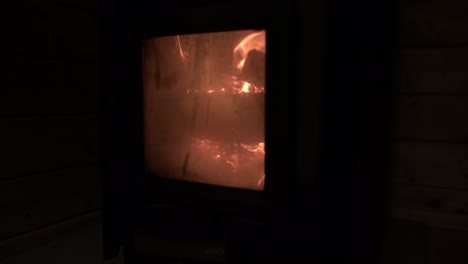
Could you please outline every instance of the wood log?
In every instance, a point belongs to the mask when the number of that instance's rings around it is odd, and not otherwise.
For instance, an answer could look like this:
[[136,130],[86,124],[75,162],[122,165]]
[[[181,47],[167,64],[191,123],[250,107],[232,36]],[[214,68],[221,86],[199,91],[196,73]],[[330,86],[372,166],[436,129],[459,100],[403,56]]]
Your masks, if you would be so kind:
[[239,77],[241,80],[246,81],[250,83],[260,87],[264,87],[265,83],[265,53],[255,50],[250,50],[247,55],[245,63],[241,73]]

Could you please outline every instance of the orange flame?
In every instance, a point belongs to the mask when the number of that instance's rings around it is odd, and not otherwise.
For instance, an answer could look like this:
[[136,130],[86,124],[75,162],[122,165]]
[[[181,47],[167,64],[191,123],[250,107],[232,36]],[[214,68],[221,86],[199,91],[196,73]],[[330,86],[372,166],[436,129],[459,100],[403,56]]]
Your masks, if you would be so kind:
[[176,36],[178,51],[179,49],[179,54],[183,62],[185,62],[187,59],[186,55],[183,50],[181,46],[180,39],[179,35]]
[[264,185],[265,177],[265,175],[263,175],[257,183],[257,187],[258,186],[260,187]]
[[245,82],[241,90],[242,91],[240,92],[249,93],[249,91],[250,83],[246,82]]
[[[248,52],[254,49],[262,52],[266,52],[266,35],[265,31],[261,31],[250,34],[240,41],[238,45],[234,49],[234,54],[236,59],[240,57],[240,61],[238,62],[236,66],[238,70],[242,70],[247,57]],[[237,88],[237,93],[250,93],[252,92],[257,93],[261,93],[265,92],[263,87],[256,87],[251,84],[247,82],[242,82],[242,89]]]
[[[262,52],[266,52],[266,31],[259,31],[250,34],[243,38],[236,46],[233,51],[234,55],[234,60],[233,62],[237,65],[237,69],[242,70],[247,57],[248,52],[254,49]],[[231,87],[226,89],[227,88],[210,87],[210,89],[202,91],[209,94],[213,94],[224,93],[227,91],[232,91],[233,94],[237,94],[260,93],[265,93],[265,88],[253,84],[240,79],[234,75],[227,75],[228,81],[231,81]],[[180,37],[178,34],[176,37],[178,52],[182,61],[185,63],[187,60],[188,53],[183,51],[181,44]],[[198,93],[198,90],[192,91],[187,90],[187,94]]]
[[266,52],[266,36],[265,31],[259,31],[261,32],[252,33],[247,36],[235,47],[234,52],[235,55],[240,54],[241,58],[241,60],[237,63],[237,67],[240,71],[242,69],[246,59],[249,51],[255,49],[259,51]]
[[261,142],[256,145],[252,145],[242,144],[241,145],[244,149],[250,152],[255,153],[261,155],[265,155],[265,146],[263,142]]

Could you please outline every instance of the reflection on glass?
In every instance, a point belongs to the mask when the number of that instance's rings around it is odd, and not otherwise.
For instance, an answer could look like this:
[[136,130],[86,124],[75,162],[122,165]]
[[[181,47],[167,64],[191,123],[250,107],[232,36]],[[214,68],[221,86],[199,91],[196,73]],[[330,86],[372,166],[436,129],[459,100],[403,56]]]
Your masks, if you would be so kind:
[[264,158],[265,154],[264,133],[265,58],[266,52],[266,31],[241,30],[235,31],[172,36],[153,38],[145,41],[143,51],[144,108],[145,118],[145,158],[148,169],[160,177],[232,187],[257,190],[263,190],[265,177],[264,170]]

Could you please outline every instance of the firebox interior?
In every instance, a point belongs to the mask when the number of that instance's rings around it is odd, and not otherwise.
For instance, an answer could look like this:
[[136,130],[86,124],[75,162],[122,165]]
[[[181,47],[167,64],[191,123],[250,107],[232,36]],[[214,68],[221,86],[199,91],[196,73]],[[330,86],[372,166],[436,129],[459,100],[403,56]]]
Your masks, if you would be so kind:
[[156,37],[145,40],[143,44],[144,123],[145,164],[148,170],[154,175],[165,178],[230,187],[263,191],[265,179],[265,78],[266,30],[240,30],[235,31]]

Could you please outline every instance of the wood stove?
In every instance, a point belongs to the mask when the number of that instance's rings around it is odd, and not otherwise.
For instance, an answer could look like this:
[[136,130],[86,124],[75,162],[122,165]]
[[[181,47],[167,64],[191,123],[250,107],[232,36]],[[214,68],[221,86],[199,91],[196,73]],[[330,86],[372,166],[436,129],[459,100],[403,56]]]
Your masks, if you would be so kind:
[[[101,0],[101,36],[103,119],[103,188],[105,255],[111,257],[123,246],[128,260],[140,262],[169,259],[226,263],[264,262],[278,257],[306,254],[306,247],[290,242],[311,233],[316,217],[311,213],[315,198],[329,187],[323,185],[317,191],[317,162],[321,147],[318,141],[319,131],[326,134],[335,127],[321,126],[319,102],[324,65],[322,48],[324,44],[323,7],[319,2],[305,10],[306,1],[222,1],[189,1],[167,2]],[[341,123],[332,113],[328,124]],[[328,157],[325,162],[340,162],[339,158]],[[333,143],[328,151],[337,150]],[[325,100],[330,107],[335,103]]]
[[[142,248],[141,244],[150,233],[153,241],[192,241],[191,246],[207,241],[207,248],[200,251],[230,254],[246,243],[233,244],[238,233],[247,233],[256,238],[257,250],[260,255],[260,245],[265,244],[265,230],[275,221],[290,219],[292,183],[296,173],[297,123],[296,103],[298,85],[296,56],[289,46],[297,30],[291,27],[293,8],[286,2],[274,4],[239,2],[185,4],[172,6],[147,2],[120,7],[117,2],[102,3],[107,16],[104,23],[103,50],[105,90],[105,115],[111,118],[104,119],[106,160],[110,163],[104,169],[114,187],[105,189],[104,199],[118,208],[108,209],[114,220],[105,231],[109,234],[127,233],[129,242],[136,256]],[[214,246],[208,241],[223,241]]]

